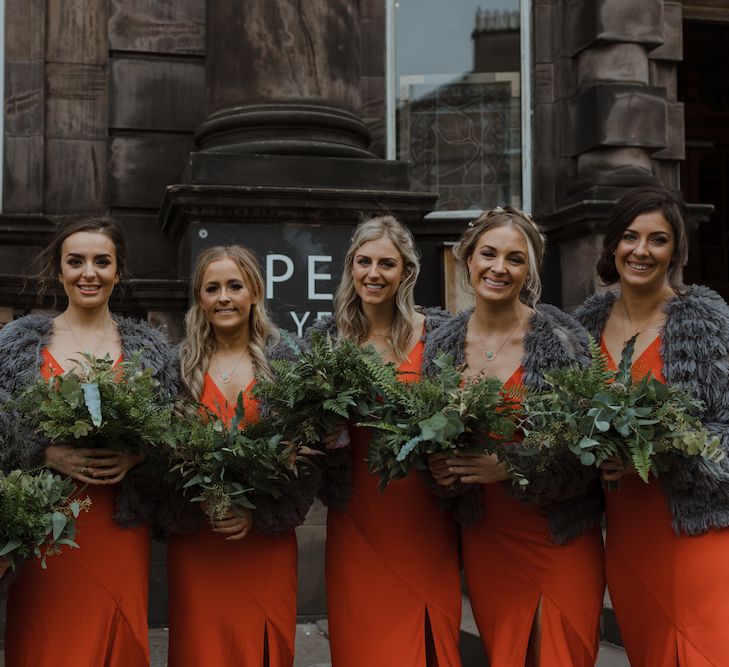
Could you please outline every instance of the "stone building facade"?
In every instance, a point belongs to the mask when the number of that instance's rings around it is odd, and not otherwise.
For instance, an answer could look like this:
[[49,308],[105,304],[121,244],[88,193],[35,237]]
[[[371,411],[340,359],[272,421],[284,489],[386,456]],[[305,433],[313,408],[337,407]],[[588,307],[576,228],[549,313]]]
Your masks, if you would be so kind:
[[[61,217],[108,214],[123,225],[131,250],[130,279],[115,308],[154,320],[177,338],[188,297],[186,281],[195,252],[207,242],[255,239],[269,269],[309,285],[307,294],[292,294],[281,314],[303,323],[302,301],[310,322],[336,278],[336,254],[346,246],[348,231],[363,212],[392,211],[413,226],[427,267],[417,294],[424,304],[443,303],[448,286],[447,245],[461,234],[463,216],[424,217],[436,208],[436,195],[415,190],[406,163],[386,160],[387,0],[248,0],[244,3],[190,0],[5,0],[4,100],[2,212],[0,216],[0,322],[36,308],[32,281],[27,283],[30,259]],[[688,277],[709,283],[729,297],[729,193],[729,98],[726,67],[729,30],[729,2],[722,0],[534,0],[529,4],[532,88],[530,169],[535,217],[543,224],[553,249],[545,275],[550,300],[572,308],[596,288],[593,269],[602,226],[610,207],[623,191],[653,176],[685,192],[696,225]],[[474,57],[478,72],[518,65],[516,25],[510,17],[497,35],[485,35],[476,23]],[[302,614],[321,614],[321,570],[307,566],[321,550],[323,514],[319,511],[302,531]],[[490,42],[509,55],[498,67],[487,51]],[[286,237],[291,252],[278,250],[276,230]],[[162,580],[162,555],[158,552],[154,576]],[[153,610],[153,621],[164,621],[164,609]],[[330,251],[322,239],[337,239]]]

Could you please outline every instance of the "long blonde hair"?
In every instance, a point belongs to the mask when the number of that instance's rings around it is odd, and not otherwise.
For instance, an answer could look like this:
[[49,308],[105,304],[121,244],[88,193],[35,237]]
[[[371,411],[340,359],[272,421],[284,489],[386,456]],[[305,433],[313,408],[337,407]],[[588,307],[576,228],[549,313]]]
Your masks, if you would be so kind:
[[278,330],[272,322],[266,310],[264,295],[264,283],[259,263],[255,255],[248,249],[239,245],[211,247],[200,253],[197,258],[191,283],[192,303],[185,317],[185,325],[186,335],[180,347],[180,371],[186,397],[194,401],[199,401],[203,389],[204,377],[215,349],[216,343],[214,331],[205,315],[200,302],[200,294],[204,274],[210,264],[218,260],[229,258],[237,264],[243,276],[246,285],[254,301],[251,307],[249,319],[249,348],[256,374],[271,379],[271,370],[265,354],[265,347],[278,341]]
[[363,244],[383,238],[387,238],[394,244],[401,256],[403,263],[403,279],[397,291],[395,300],[396,312],[388,343],[395,357],[401,361],[406,359],[414,328],[414,289],[420,270],[419,257],[411,232],[395,218],[389,214],[372,218],[361,223],[355,229],[345,260],[342,278],[334,299],[336,325],[340,338],[351,340],[359,345],[366,341],[370,333],[370,324],[363,312],[361,300],[356,291],[352,275],[352,269],[356,253]]

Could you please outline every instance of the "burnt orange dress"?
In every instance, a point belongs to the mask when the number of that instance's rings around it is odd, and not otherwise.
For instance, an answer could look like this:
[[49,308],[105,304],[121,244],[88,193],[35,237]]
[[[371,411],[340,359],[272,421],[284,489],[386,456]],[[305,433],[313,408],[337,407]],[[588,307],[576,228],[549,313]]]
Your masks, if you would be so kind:
[[[370,473],[366,461],[371,435],[367,429],[349,426],[353,463],[353,494],[345,511],[330,509],[328,513],[326,555],[326,580],[332,667],[422,667],[435,663],[428,655],[426,624],[430,627],[438,667],[457,667],[461,664],[458,650],[461,600],[455,524],[449,516],[438,508],[434,497],[427,489],[420,474],[415,472],[404,479],[391,482],[385,492],[378,492],[378,476]],[[424,345],[420,341],[399,369],[407,381],[419,379]]]
[[[80,549],[63,548],[61,554],[47,558],[47,570],[42,569],[37,559],[28,562],[9,591],[5,645],[5,663],[7,667],[85,666],[140,667],[149,665],[147,614],[150,539],[148,526],[122,530],[112,519],[119,485],[105,486],[88,485],[77,493],[81,497],[91,497],[92,505],[89,511],[81,514],[77,521],[76,541]],[[41,373],[47,379],[64,371],[45,348]]]
[[[609,591],[626,650],[631,664],[646,667],[724,667],[729,664],[729,530],[713,530],[697,536],[676,535],[672,527],[672,519],[659,480],[652,479],[646,484],[635,473],[621,477],[619,490],[606,493],[607,530],[606,547],[606,570]],[[632,364],[633,379],[639,379],[650,373],[664,383],[659,337]],[[603,351],[610,357],[603,342]]]
[[[228,541],[207,524],[191,534],[171,536],[168,543],[167,566],[169,586],[169,667],[229,667],[236,665],[251,667],[285,667],[293,664],[296,622],[297,568],[297,545],[294,531],[282,536],[263,536],[252,530],[241,540]],[[229,423],[234,416],[235,406],[228,403],[210,376],[206,374],[200,402]],[[246,421],[258,420],[258,404],[251,395],[252,383],[243,391]]]
[[[540,507],[509,497],[503,483],[482,484],[484,518],[474,526],[463,530],[462,541],[464,567],[472,608],[490,664],[499,667],[524,667],[535,613],[541,599],[541,667],[585,667],[594,665],[599,647],[598,627],[604,589],[602,536],[597,526],[565,545],[555,545],[550,538],[547,519]],[[522,385],[523,372],[521,366],[504,385]]]

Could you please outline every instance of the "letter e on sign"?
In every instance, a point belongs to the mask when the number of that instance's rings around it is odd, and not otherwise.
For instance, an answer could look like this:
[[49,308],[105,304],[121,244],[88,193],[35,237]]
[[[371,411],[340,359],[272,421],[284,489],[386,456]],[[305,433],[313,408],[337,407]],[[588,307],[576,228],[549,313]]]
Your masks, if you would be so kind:
[[331,255],[310,255],[308,258],[308,300],[333,300],[333,293],[320,293],[317,291],[316,282],[319,281],[331,280],[331,273],[316,273],[317,264],[322,263],[331,263],[332,259]]

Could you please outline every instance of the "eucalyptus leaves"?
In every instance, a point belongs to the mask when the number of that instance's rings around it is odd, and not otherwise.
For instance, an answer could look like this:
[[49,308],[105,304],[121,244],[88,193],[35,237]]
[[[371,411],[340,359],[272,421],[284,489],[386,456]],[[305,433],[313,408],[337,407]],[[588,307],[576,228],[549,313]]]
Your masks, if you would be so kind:
[[553,455],[568,450],[586,466],[599,466],[610,457],[620,458],[626,465],[632,463],[643,481],[648,481],[651,472],[656,475],[668,464],[667,454],[672,453],[687,456],[702,456],[708,460],[719,461],[724,455],[719,439],[709,434],[699,420],[705,406],[680,387],[663,384],[650,375],[634,382],[630,374],[635,341],[634,337],[625,345],[617,372],[610,370],[607,359],[594,339],[590,341],[592,364],[588,368],[552,370],[544,375],[551,387],[548,391],[527,395],[525,406],[527,415],[522,427],[526,434],[524,445],[535,455],[543,459],[544,468]]
[[151,369],[142,367],[140,351],[129,359],[115,365],[109,357],[97,358],[89,354],[82,355],[83,359],[72,372],[34,383],[18,399],[18,410],[33,428],[55,443],[74,443],[84,447],[101,447],[145,452],[163,439],[170,424],[171,409],[162,399]]
[[283,493],[283,487],[291,484],[294,476],[307,473],[300,464],[299,449],[290,442],[284,441],[271,422],[245,423],[243,397],[239,394],[235,415],[228,426],[214,413],[207,411],[202,415],[175,421],[167,440],[169,465],[179,487],[186,492],[191,492],[191,502],[201,502],[211,519],[222,519],[230,512],[236,513],[243,509],[255,509],[256,497],[262,494],[277,498]]
[[14,566],[18,561],[34,557],[40,558],[42,567],[46,568],[46,557],[58,553],[62,546],[78,547],[74,541],[75,529],[75,520],[81,512],[89,509],[91,500],[72,497],[76,487],[72,482],[48,471],[26,472],[15,470],[6,475],[0,472],[0,556],[9,556]]
[[516,431],[514,413],[521,391],[517,388],[505,391],[501,382],[496,378],[480,376],[464,380],[462,373],[453,366],[451,357],[439,354],[433,362],[441,370],[434,378],[426,377],[417,382],[399,382],[394,378],[377,384],[384,401],[374,409],[373,417],[361,423],[374,429],[368,460],[371,470],[379,472],[381,490],[392,480],[403,478],[414,468],[424,469],[427,465],[427,455],[461,449],[480,451],[497,451]]

